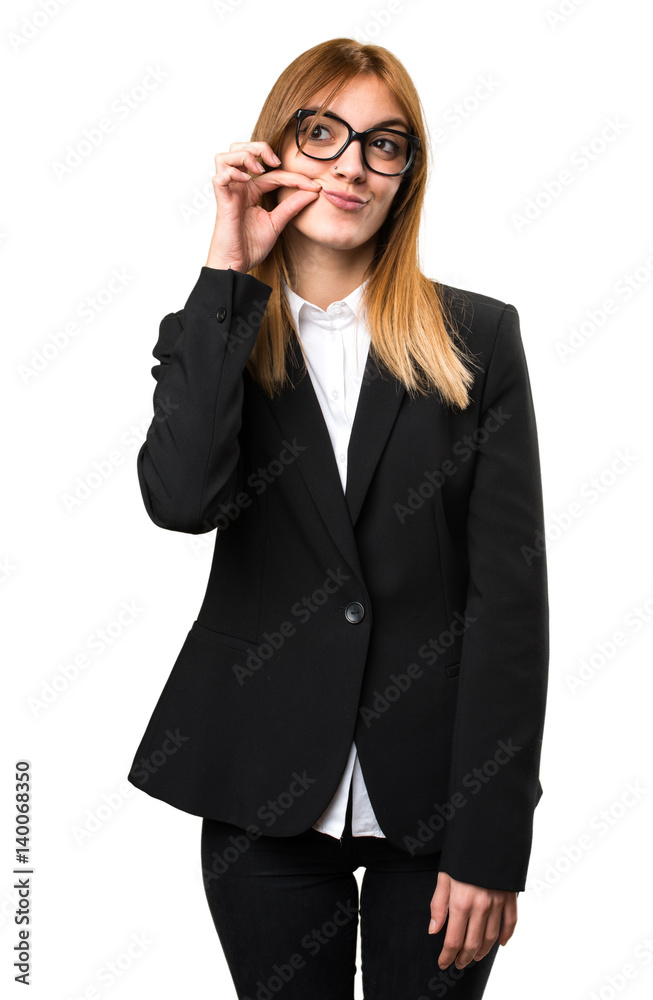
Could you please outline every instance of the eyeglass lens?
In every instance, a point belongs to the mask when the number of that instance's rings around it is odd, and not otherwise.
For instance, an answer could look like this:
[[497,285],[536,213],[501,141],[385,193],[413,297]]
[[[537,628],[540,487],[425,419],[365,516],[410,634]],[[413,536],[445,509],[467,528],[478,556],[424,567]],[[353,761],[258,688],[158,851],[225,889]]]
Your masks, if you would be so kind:
[[[327,158],[336,156],[348,140],[348,129],[342,122],[323,116],[311,115],[304,118],[299,128],[299,142],[303,143],[304,137],[309,136],[302,150],[312,157]],[[409,151],[409,141],[403,137],[379,128],[365,136],[365,156],[370,167],[377,171],[390,174],[399,172],[406,164]]]

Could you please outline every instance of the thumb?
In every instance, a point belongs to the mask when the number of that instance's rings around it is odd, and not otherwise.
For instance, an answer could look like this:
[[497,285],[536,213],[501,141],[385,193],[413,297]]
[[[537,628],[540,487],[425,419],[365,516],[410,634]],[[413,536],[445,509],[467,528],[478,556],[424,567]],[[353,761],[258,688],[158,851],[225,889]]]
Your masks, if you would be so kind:
[[451,881],[450,876],[440,870],[438,877],[435,891],[430,904],[431,920],[429,926],[429,934],[437,933],[443,926],[447,916],[451,885]]

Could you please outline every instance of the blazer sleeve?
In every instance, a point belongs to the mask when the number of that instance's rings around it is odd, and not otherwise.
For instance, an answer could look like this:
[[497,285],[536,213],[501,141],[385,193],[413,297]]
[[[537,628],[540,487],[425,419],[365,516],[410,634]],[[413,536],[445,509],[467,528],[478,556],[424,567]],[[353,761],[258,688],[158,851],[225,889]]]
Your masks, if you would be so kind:
[[161,322],[158,340],[152,352],[158,363],[151,370],[156,382],[153,399],[154,416],[137,458],[138,479],[145,507],[151,520],[162,528],[196,534],[211,531],[221,503],[229,502],[239,492],[239,434],[242,424],[243,372],[258,334],[272,288],[250,275],[241,272],[203,267],[183,310],[166,315]]
[[449,814],[439,867],[455,879],[488,888],[524,891],[532,841],[533,813],[542,792],[538,777],[546,703],[549,652],[547,576],[542,491],[536,425],[531,390],[517,310],[508,303],[501,314],[482,392],[475,467],[467,519],[468,589],[449,786]]

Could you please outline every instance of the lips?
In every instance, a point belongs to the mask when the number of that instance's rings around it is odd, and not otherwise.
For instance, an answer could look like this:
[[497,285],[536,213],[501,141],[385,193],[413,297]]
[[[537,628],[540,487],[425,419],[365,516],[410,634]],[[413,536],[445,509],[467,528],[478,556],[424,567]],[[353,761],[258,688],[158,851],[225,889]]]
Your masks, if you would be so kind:
[[337,207],[347,210],[360,210],[367,202],[358,196],[350,195],[344,192],[327,189],[322,188],[322,193],[326,199]]
[[341,199],[353,201],[361,204],[365,204],[365,200],[356,195],[352,195],[342,191],[327,189],[323,189],[323,193],[337,197]]

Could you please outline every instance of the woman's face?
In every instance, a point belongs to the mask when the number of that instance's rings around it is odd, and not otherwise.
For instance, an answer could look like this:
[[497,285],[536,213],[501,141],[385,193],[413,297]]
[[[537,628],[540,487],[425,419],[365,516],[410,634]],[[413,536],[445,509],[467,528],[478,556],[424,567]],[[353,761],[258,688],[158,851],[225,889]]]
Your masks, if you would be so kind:
[[[344,250],[354,249],[372,240],[385,220],[402,181],[402,176],[383,176],[367,168],[363,161],[360,141],[353,141],[336,160],[324,161],[309,158],[298,150],[295,139],[296,122],[292,121],[283,139],[279,153],[281,161],[280,168],[320,180],[324,186],[319,196],[290,220],[285,229],[295,230],[322,247]],[[399,120],[392,127],[409,132],[404,113],[383,81],[369,74],[362,74],[352,79],[327,109],[346,121],[357,131],[363,131],[387,120]],[[328,200],[324,190],[358,196],[365,203],[353,210],[340,207]],[[322,90],[301,106],[317,108],[328,94],[328,90]],[[284,187],[278,189],[278,204],[296,189]]]

